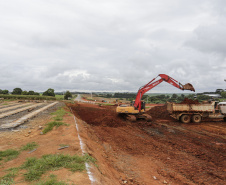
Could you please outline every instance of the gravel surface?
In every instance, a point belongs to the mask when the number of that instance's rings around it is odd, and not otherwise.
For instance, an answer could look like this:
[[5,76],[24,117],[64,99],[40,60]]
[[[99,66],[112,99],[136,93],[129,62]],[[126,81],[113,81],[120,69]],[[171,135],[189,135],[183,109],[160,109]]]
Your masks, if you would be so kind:
[[[0,105],[0,110],[4,108],[12,107],[13,106],[19,105],[19,103],[14,103],[12,104],[4,105]],[[23,105],[22,103],[21,105]]]

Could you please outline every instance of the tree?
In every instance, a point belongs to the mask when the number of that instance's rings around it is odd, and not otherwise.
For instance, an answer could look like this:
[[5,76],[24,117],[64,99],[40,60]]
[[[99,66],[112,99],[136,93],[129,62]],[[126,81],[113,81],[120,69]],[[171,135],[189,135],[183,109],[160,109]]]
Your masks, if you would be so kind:
[[31,90],[28,92],[28,95],[35,95],[35,92]]
[[51,96],[55,97],[54,89],[49,88],[49,89],[44,92],[43,95],[46,96]]
[[28,95],[28,92],[26,91],[22,91],[22,95]]
[[221,96],[224,98],[226,98],[226,92],[221,92]]
[[7,90],[2,90],[2,94],[9,94],[9,91]]
[[3,94],[1,88],[0,90],[0,94]]
[[172,99],[177,99],[178,95],[177,94],[173,94],[172,97]]
[[198,95],[197,97],[198,101],[210,100],[209,99],[211,98],[209,96],[205,95]]
[[68,100],[69,97],[72,98],[72,95],[70,91],[66,91],[65,96],[64,94],[64,99],[67,100]]
[[14,88],[13,92],[11,93],[17,95],[21,95],[22,93],[22,89],[20,88]]

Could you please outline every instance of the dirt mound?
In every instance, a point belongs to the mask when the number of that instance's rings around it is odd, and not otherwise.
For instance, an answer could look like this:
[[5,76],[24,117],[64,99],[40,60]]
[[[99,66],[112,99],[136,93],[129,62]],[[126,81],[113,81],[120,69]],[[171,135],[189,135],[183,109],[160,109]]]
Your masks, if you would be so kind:
[[198,100],[191,100],[193,99],[184,98],[184,100],[179,104],[200,104]]
[[148,111],[147,110],[147,114],[151,115],[153,119],[164,119],[171,120],[174,118],[170,117],[168,110],[167,112],[167,106],[166,104],[162,106],[156,106],[152,108]]
[[75,105],[71,104],[67,106],[69,106],[71,107],[73,111],[77,116],[78,117],[83,120],[87,123],[91,125],[97,126],[101,126],[116,127],[121,126],[126,124],[126,121],[122,120],[116,113],[112,107],[101,107],[95,106],[89,107],[85,105],[87,104],[77,104]]

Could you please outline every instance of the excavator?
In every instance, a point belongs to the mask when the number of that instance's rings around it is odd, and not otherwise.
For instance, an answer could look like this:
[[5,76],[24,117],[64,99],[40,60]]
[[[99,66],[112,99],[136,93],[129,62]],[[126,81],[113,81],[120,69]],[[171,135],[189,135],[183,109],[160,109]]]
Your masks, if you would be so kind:
[[[127,105],[123,104],[117,106],[116,111],[119,114],[125,116],[128,120],[132,121],[136,121],[138,119],[144,119],[147,121],[151,121],[152,119],[151,115],[145,114],[145,102],[141,100],[143,95],[148,91],[155,87],[164,81],[174,86],[179,89],[184,90],[188,90],[196,92],[192,84],[188,83],[184,85],[182,85],[182,84],[171,77],[165,74],[160,74],[155,78],[150,81],[150,82],[145,85],[140,87],[136,96],[135,102],[134,100],[131,105]],[[156,79],[159,77],[161,79]]]

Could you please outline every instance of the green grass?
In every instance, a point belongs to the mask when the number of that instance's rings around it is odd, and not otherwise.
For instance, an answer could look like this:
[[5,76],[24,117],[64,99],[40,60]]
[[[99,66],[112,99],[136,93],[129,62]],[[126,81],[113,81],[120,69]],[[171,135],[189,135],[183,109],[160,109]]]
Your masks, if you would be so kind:
[[46,126],[43,131],[43,134],[45,134],[50,131],[55,127],[60,127],[58,126],[64,125],[68,126],[68,124],[62,122],[63,118],[63,116],[67,113],[62,106],[61,108],[56,111],[50,114],[54,115],[53,119],[54,121],[47,123]]
[[3,158],[6,163],[8,161],[14,159],[21,153],[19,151],[11,149],[7,149],[9,150],[1,151],[0,152],[0,160],[3,160]]
[[43,180],[42,180],[34,184],[35,185],[68,185],[68,184],[62,181],[57,181],[57,176],[52,174],[47,178],[49,179]]
[[10,168],[12,169],[8,169],[7,171],[11,171],[10,172],[1,178],[0,179],[0,185],[9,185],[14,184],[14,180],[13,179],[17,174],[19,170],[18,168]]
[[57,121],[53,121],[48,123],[47,122],[46,126],[42,132],[44,133],[42,134],[45,134],[50,131],[55,127],[57,127],[57,128],[62,125],[66,125],[66,126],[68,125],[62,122]]
[[84,171],[85,169],[85,162],[90,162],[95,163],[96,160],[87,154],[83,156],[73,155],[74,156],[59,154],[48,154],[50,155],[45,155],[38,159],[39,158],[31,157],[33,158],[28,158],[26,161],[22,166],[22,168],[27,170],[27,171],[24,175],[26,181],[30,181],[39,180],[44,173],[48,171],[51,171],[56,170],[62,168],[66,168],[73,172],[78,171]]
[[30,142],[32,143],[28,143],[20,148],[21,151],[29,151],[33,150],[38,147],[38,144],[35,142]]
[[55,95],[56,100],[63,100],[64,99],[64,95]]
[[62,107],[56,111],[51,114],[54,115],[54,118],[52,118],[56,121],[62,121],[63,117],[67,112],[65,111],[63,107]]

